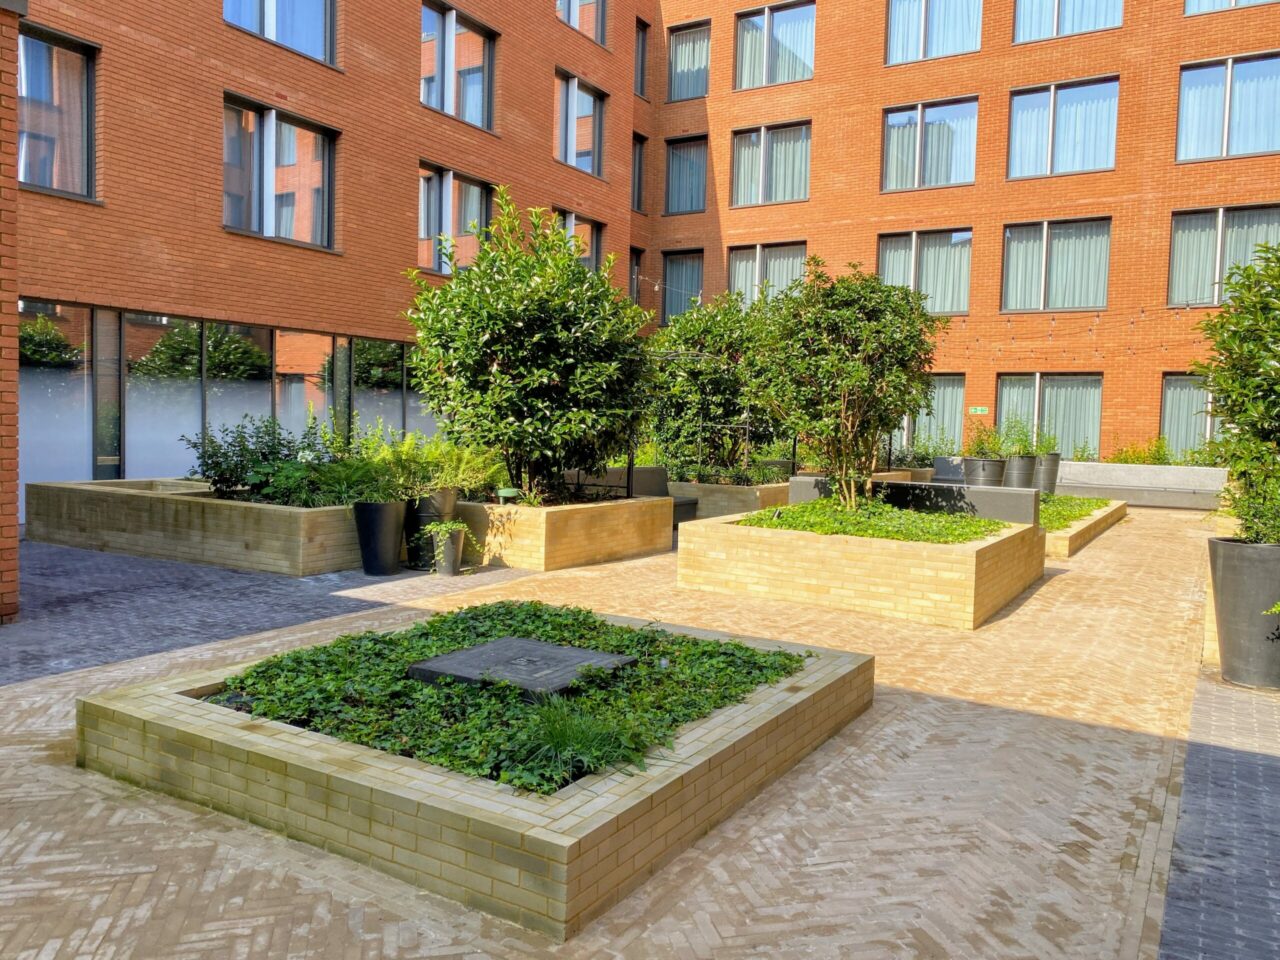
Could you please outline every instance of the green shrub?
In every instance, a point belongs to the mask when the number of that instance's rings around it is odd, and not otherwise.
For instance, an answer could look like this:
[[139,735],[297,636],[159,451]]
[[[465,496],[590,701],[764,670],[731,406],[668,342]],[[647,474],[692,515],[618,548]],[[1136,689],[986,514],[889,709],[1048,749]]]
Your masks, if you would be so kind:
[[1017,418],[1011,418],[999,428],[998,445],[1002,455],[1007,457],[1036,455],[1036,445],[1031,427],[1027,422]]
[[1071,525],[1108,505],[1110,501],[1104,498],[1088,498],[1042,493],[1040,500],[1040,524],[1048,533],[1065,529]]
[[962,452],[965,457],[985,459],[999,459],[1005,456],[1002,434],[994,427],[979,421],[972,421]]
[[933,467],[936,459],[940,457],[950,457],[956,455],[955,445],[945,436],[933,436],[926,435],[914,437],[911,445],[892,450],[892,467],[921,469]]
[[836,498],[824,498],[815,501],[759,511],[737,522],[745,526],[801,531],[827,535],[841,535],[929,543],[963,543],[986,538],[1007,527],[1005,522],[960,514],[909,510],[893,507],[878,499],[864,500],[857,510],[850,509]]
[[1162,435],[1144,444],[1133,444],[1119,448],[1104,460],[1110,463],[1142,465],[1169,465],[1174,462],[1170,454],[1166,440]]
[[19,366],[68,369],[77,367],[83,360],[84,350],[72,344],[54,321],[44,314],[38,314],[34,319],[21,321],[19,325]]
[[1037,434],[1033,453],[1038,456],[1046,456],[1057,453],[1060,453],[1058,439],[1055,435],[1042,429]]
[[302,444],[274,418],[245,416],[240,422],[204,431],[194,437],[183,435],[180,439],[194,453],[196,462],[192,475],[208,482],[218,498],[234,498],[250,486],[249,478],[261,465],[297,459],[303,450]]
[[[204,373],[209,379],[232,380],[269,380],[271,373],[271,356],[253,342],[220,324],[205,324]],[[175,379],[199,379],[201,375],[201,324],[183,322],[171,327],[153,346],[147,354],[132,362],[129,372],[144,377]]]

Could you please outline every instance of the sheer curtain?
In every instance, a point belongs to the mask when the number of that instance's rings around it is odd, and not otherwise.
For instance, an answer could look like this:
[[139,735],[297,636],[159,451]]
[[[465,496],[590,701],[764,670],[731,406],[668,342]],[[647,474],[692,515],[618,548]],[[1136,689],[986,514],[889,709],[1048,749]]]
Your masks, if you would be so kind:
[[1015,42],[1026,42],[1046,38],[1053,35],[1056,0],[1017,0],[1015,19]]
[[1101,220],[1051,224],[1049,232],[1048,282],[1047,309],[1069,309],[1100,308],[1106,305],[1109,262],[1110,221]]
[[1039,224],[1006,227],[1005,234],[1003,293],[1003,310],[1041,310],[1041,287],[1043,259],[1043,227]]
[[1059,0],[1060,4],[1058,35],[1068,35],[1119,26],[1122,22],[1123,8],[1123,0]]
[[925,306],[930,312],[939,314],[966,313],[969,307],[970,272],[972,233],[968,231],[921,233],[918,239],[919,266],[917,288],[928,297]]
[[1119,82],[1109,81],[1103,83],[1064,87],[1057,89],[1053,166],[1054,173],[1064,173],[1114,168],[1115,156]]
[[887,63],[891,65],[917,60],[922,57],[921,40],[921,28],[924,0],[889,0],[889,14]]
[[704,210],[706,205],[706,172],[707,140],[694,140],[668,144],[667,191],[667,213],[686,213]]
[[916,187],[917,123],[918,110],[912,109],[890,112],[885,115],[883,185],[885,190],[908,189]]
[[928,0],[925,57],[934,57],[974,51],[980,49],[982,0]]
[[670,35],[669,97],[672,101],[703,97],[707,95],[710,39],[710,27],[704,26],[691,29],[674,32]]
[[912,283],[912,236],[908,234],[881,237],[879,243],[879,275],[884,282],[893,285],[910,287]]
[[934,442],[943,442],[958,451],[963,424],[965,379],[963,375],[935,375],[932,379],[932,414],[922,413],[915,418],[915,440],[927,439]]
[[733,150],[733,179],[732,204],[736,206],[757,204],[761,202],[760,164],[761,156],[761,135],[758,130],[747,133],[738,134],[734,137]]
[[[1185,11],[1183,12],[1188,15],[1225,9],[1231,7],[1231,0],[1186,0]],[[1268,0],[1261,0],[1261,2],[1268,2]]]
[[729,291],[742,295],[744,303],[752,303],[757,296],[756,271],[756,263],[757,251],[755,247],[731,250],[729,256]]
[[1228,135],[1228,153],[1232,155],[1280,151],[1280,57],[1234,62],[1231,92],[1231,112]]
[[765,38],[764,29],[765,13],[760,13],[739,17],[737,21],[736,50],[736,75],[735,84],[738,89],[747,89],[761,86],[765,82],[764,59]]
[[977,122],[977,102],[971,101],[927,108],[924,113],[923,184],[927,186],[973,183],[975,174]]
[[787,245],[767,246],[762,249],[762,281],[770,295],[784,291],[795,281],[803,277],[806,246],[802,244]]
[[223,18],[229,22],[249,30],[260,33],[262,29],[261,18],[261,0],[223,0]]
[[1280,244],[1280,207],[1270,207],[1227,211],[1224,225],[1223,272],[1225,276],[1232,266],[1247,264],[1253,260],[1258,244]]
[[1095,375],[1042,376],[1040,431],[1051,435],[1058,440],[1058,447],[1065,458],[1087,448],[1090,456],[1096,456],[1100,448],[1100,430],[1102,377]]
[[703,280],[703,258],[701,253],[667,255],[665,259],[664,282],[665,286],[664,299],[664,319],[669,319],[690,309],[691,301],[700,300]]
[[318,59],[325,59],[327,52],[326,38],[329,0],[276,0],[276,40],[281,43]]
[[1161,416],[1161,436],[1165,437],[1171,457],[1179,458],[1203,446],[1206,440],[1209,397],[1201,377],[1187,375],[1165,375],[1163,382],[1163,392]]
[[1000,375],[997,379],[997,404],[996,413],[997,427],[1003,429],[1016,422],[1025,425],[1029,428],[1033,427],[1035,414],[1035,377],[1031,375]]
[[1216,301],[1216,282],[1215,269],[1218,238],[1218,216],[1216,212],[1177,214],[1173,217],[1168,302],[1173,305],[1205,305]]
[[765,131],[768,140],[766,162],[766,178],[767,200],[772,203],[807,199],[809,191],[810,143],[810,127],[806,125]]
[[815,9],[813,4],[799,6],[773,11],[770,18],[772,28],[767,79],[768,83],[782,83],[812,78],[814,57]]
[[1009,170],[1007,175],[1011,178],[1037,176],[1048,174],[1049,126],[1051,91],[1046,89],[1013,95],[1012,99],[1010,127]]
[[1184,68],[1181,73],[1177,146],[1177,160],[1186,160],[1220,156],[1222,152],[1222,138],[1225,104],[1226,66],[1218,65]]

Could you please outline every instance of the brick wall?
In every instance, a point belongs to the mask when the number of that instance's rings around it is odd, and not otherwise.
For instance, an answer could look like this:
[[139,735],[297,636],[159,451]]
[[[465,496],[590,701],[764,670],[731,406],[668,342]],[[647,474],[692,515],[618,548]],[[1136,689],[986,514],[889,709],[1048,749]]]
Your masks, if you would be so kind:
[[17,84],[18,15],[10,8],[15,4],[0,4],[0,623],[15,618],[18,607],[18,463],[17,432],[18,382],[17,301],[19,292],[17,260],[15,254],[17,219]]

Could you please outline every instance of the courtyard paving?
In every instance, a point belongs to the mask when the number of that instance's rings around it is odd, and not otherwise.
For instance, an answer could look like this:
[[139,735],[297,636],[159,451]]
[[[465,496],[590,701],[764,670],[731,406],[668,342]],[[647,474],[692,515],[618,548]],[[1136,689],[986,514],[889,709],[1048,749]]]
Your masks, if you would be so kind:
[[[1218,689],[1210,673],[1201,674],[1206,523],[1198,514],[1136,510],[1130,518],[1070,561],[1052,561],[1049,577],[981,631],[964,633],[811,608],[678,590],[673,555],[558,573],[465,582],[463,592],[431,596],[426,581],[332,618],[0,687],[0,957],[523,957],[1158,958],[1170,868],[1182,781],[1196,690]],[[78,770],[72,765],[74,696],[131,682],[267,654],[358,629],[396,626],[444,608],[501,598],[535,598],[621,614],[873,653],[877,658],[876,705],[570,943],[562,947],[331,855],[210,811]],[[1176,944],[1165,938],[1168,958],[1276,956],[1259,926],[1243,948],[1222,952],[1205,922],[1188,918]],[[1197,830],[1180,842],[1181,867],[1201,895],[1220,895],[1223,886],[1196,881],[1197,858],[1238,856],[1242,832]],[[1232,735],[1238,754],[1276,757],[1276,740],[1261,727]],[[323,614],[315,595],[301,587],[271,600],[309,620]],[[184,622],[184,594],[153,614],[172,625]],[[217,638],[255,628],[252,620],[212,630]],[[1275,791],[1252,791],[1245,802],[1275,802]],[[77,621],[78,636],[93,637],[93,616]],[[1210,724],[1220,708],[1204,701]],[[1198,934],[1209,950],[1191,950]]]

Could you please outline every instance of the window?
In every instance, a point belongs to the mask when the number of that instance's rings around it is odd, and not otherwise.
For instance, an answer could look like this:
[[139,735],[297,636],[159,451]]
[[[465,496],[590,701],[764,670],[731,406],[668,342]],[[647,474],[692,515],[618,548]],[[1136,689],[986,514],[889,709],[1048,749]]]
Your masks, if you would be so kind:
[[632,210],[639,213],[644,213],[644,162],[647,139],[639,134],[634,134],[633,137],[631,198]]
[[557,14],[563,21],[601,44],[606,42],[606,0],[556,0]]
[[603,108],[603,97],[590,89],[576,77],[560,77],[557,109],[558,119],[558,157],[561,161],[596,176],[602,176]]
[[1280,55],[1248,59],[1231,59],[1221,62],[1183,67],[1181,73],[1177,149],[1177,159],[1181,161],[1276,152],[1280,151]]
[[790,244],[760,245],[750,247],[736,248],[729,250],[729,291],[741,294],[745,303],[751,303],[763,292],[766,297],[785,290],[795,281],[803,278],[806,252],[806,244]]
[[708,91],[710,36],[710,25],[704,24],[696,26],[673,29],[669,36],[669,57],[668,100],[675,101],[705,97]]
[[311,57],[328,62],[333,62],[333,0],[223,0],[223,16],[226,21]]
[[633,302],[638,302],[640,284],[642,277],[642,267],[644,251],[637,248],[630,248],[629,260],[628,294]]
[[19,37],[18,93],[19,97],[18,178],[22,183],[88,197],[93,195],[92,158],[93,103],[92,60],[89,48],[76,49],[24,32]]
[[1121,26],[1124,0],[1018,0],[1015,18],[1015,43],[1072,35]]
[[491,34],[461,17],[452,9],[428,3],[422,6],[420,99],[423,104],[485,129],[492,129],[492,86],[494,38]]
[[770,6],[755,12],[739,15],[736,25],[736,64],[735,85],[738,90],[810,79],[813,75],[815,31],[815,7],[812,2],[786,6]]
[[888,46],[886,62],[890,65],[976,51],[980,49],[981,37],[982,0],[889,0]]
[[910,442],[914,444],[922,441],[956,451],[960,450],[964,419],[965,377],[961,374],[934,374],[932,378],[932,413],[918,413],[911,419]]
[[1276,2],[1278,0],[1186,0],[1185,14],[1190,15],[1229,9],[1253,6]]
[[582,251],[581,262],[592,270],[598,269],[602,261],[602,240],[603,228],[600,224],[571,212],[563,211],[555,211],[556,215],[566,232],[578,238]]
[[1222,302],[1222,283],[1233,267],[1252,261],[1259,244],[1280,244],[1280,206],[1272,206],[1177,213],[1173,216],[1169,278],[1169,303],[1176,306],[1216,305]]
[[666,213],[671,214],[702,212],[706,207],[707,138],[705,136],[667,142]]
[[1010,311],[1100,309],[1106,307],[1110,241],[1110,219],[1046,222],[1005,227],[1003,310]]
[[405,379],[404,346],[402,342],[353,338],[351,342],[351,366],[352,380],[351,403],[354,424],[362,429],[376,428],[380,423],[384,437],[393,440],[405,430]]
[[434,167],[421,167],[420,172],[419,236],[419,264],[425,268],[448,274],[468,266],[475,258],[484,229],[488,226],[491,202],[491,190],[488,185],[457,174],[451,170]]
[[1056,86],[1015,92],[1011,99],[1010,137],[1008,175],[1011,179],[1109,169],[1114,168],[1118,101],[1118,80]]
[[272,109],[227,102],[224,106],[224,227],[325,247],[332,246],[331,186],[332,182],[332,135]]
[[934,105],[921,104],[885,111],[883,175],[883,190],[897,190],[973,183],[975,176],[978,100],[966,100]]
[[1165,440],[1171,457],[1178,460],[1185,458],[1187,454],[1199,449],[1214,436],[1216,426],[1212,412],[1212,403],[1202,377],[1180,374],[1165,374],[1162,382],[1161,435]]
[[1057,441],[1057,449],[1066,458],[1088,459],[1097,456],[1100,446],[1102,376],[1097,374],[1073,374],[1053,375],[1037,374],[1001,374],[997,380],[997,426],[1004,428],[1014,421],[1030,425],[1036,437],[1051,437]]
[[634,91],[636,95],[643,97],[647,95],[647,69],[649,25],[643,21],[637,20],[636,25],[634,61]]
[[809,195],[810,125],[804,124],[779,127],[763,127],[734,134],[733,144],[733,168],[732,205],[738,206],[807,200]]
[[662,319],[664,324],[672,318],[688,310],[693,303],[701,301],[703,281],[703,251],[684,252],[664,254],[663,273],[663,285],[664,289]]
[[969,312],[969,301],[972,230],[955,230],[881,236],[879,243],[879,274],[886,283],[908,287],[926,295],[926,309],[935,314],[960,314]]

